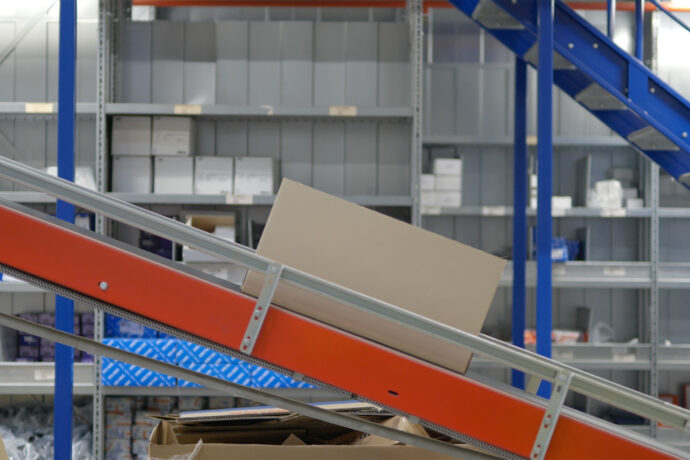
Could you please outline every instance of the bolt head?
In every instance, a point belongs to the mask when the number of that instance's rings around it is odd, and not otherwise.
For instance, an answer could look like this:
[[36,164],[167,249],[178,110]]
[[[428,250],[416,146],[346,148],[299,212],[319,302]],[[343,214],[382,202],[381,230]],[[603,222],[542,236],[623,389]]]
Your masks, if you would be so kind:
[[574,48],[574,44],[573,43],[569,43],[568,46],[569,49],[573,49]]
[[105,281],[101,281],[99,284],[99,288],[104,291],[108,289],[109,286],[107,282]]
[[593,43],[593,45],[592,45],[594,49],[598,49],[599,45],[598,43]]
[[684,138],[687,138],[688,136],[688,134],[685,130],[682,134],[683,139]]
[[649,90],[651,93],[655,93],[655,89],[654,87],[650,87]]

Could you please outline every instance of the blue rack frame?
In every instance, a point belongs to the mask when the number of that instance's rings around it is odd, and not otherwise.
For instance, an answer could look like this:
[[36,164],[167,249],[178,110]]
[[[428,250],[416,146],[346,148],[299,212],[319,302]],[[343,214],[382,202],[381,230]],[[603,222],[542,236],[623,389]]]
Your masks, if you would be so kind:
[[[58,177],[70,181],[74,181],[75,160],[75,118],[76,100],[75,96],[76,76],[76,0],[60,0],[59,29],[58,114],[57,153]],[[73,391],[73,369],[74,353],[71,347],[56,342],[55,357],[54,437],[54,459],[68,459],[72,457],[72,413]],[[74,302],[69,299],[56,295],[56,329],[73,334]],[[75,206],[58,199],[56,209],[58,218],[74,224]]]

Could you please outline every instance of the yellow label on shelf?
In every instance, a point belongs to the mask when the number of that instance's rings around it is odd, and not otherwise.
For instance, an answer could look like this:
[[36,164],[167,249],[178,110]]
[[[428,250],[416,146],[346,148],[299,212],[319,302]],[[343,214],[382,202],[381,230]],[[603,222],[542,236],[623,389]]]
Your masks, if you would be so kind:
[[51,381],[55,380],[55,373],[54,369],[38,369],[34,370],[34,380],[39,381]]
[[423,215],[440,215],[442,211],[441,207],[429,206],[424,206],[420,208],[420,213]]
[[25,113],[53,113],[54,111],[55,104],[51,103],[25,103]]
[[481,211],[482,216],[503,216],[507,215],[507,206],[482,206]]
[[552,217],[562,217],[566,215],[566,209],[564,208],[552,208]]
[[174,114],[179,115],[200,115],[202,112],[202,105],[176,104],[174,107]]
[[603,272],[604,276],[624,276],[626,275],[626,271],[625,267],[604,267]]
[[253,195],[226,195],[226,204],[237,205],[249,205],[253,204]]
[[357,106],[329,106],[329,116],[357,116]]
[[566,267],[563,265],[558,265],[554,264],[553,266],[552,264],[552,274],[555,275],[560,275],[558,276],[566,275]]
[[626,215],[626,209],[622,208],[620,209],[602,209],[601,214],[600,212],[601,217],[625,217]]

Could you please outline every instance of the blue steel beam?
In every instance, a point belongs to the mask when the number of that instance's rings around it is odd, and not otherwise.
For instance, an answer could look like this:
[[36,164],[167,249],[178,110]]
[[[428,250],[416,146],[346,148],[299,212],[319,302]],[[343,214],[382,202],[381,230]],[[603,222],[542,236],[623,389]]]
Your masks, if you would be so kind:
[[[538,17],[539,24],[538,35],[539,50],[538,61],[538,95],[537,158],[538,162],[537,217],[537,300],[536,316],[537,353],[546,357],[551,358],[552,308],[552,262],[551,258],[552,226],[551,204],[552,198],[552,142],[553,130],[552,126],[553,72],[553,38],[554,0],[539,0]],[[551,386],[549,382],[543,381],[538,391],[539,396],[549,397]]]
[[[514,345],[524,348],[524,336],[526,316],[526,277],[525,273],[527,249],[527,219],[526,215],[527,199],[527,155],[526,132],[527,128],[526,97],[527,89],[526,85],[527,75],[526,63],[520,57],[516,57],[515,64],[514,151],[514,193],[513,242],[513,278],[512,295],[513,299],[512,320],[512,341]],[[521,389],[525,388],[525,377],[523,372],[512,369],[512,385]]]
[[[58,131],[57,135],[58,153],[58,176],[66,180],[74,181],[75,114],[76,32],[76,0],[60,0],[59,42],[58,97]],[[57,343],[55,349],[54,441],[54,456],[55,460],[72,458],[72,412],[73,390],[73,348]],[[74,301],[60,296],[56,296],[56,329],[73,334]],[[57,218],[74,224],[75,206],[58,199],[57,206]]]
[[645,0],[635,0],[635,56],[638,60],[643,61],[644,55],[644,8]]
[[607,36],[612,40],[614,39],[615,27],[616,2],[617,0],[607,0]]

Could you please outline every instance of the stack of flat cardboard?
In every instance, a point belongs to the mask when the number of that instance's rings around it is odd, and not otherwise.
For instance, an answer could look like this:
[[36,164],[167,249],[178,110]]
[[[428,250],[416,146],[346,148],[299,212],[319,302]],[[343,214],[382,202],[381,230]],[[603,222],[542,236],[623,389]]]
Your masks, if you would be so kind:
[[[149,450],[150,458],[167,459],[177,455],[187,455],[197,449],[194,460],[227,459],[263,460],[274,459],[319,459],[358,460],[378,459],[382,460],[413,459],[448,459],[452,457],[409,446],[377,436],[353,431],[273,407],[254,407],[234,409],[190,412],[170,417],[162,417],[152,434]],[[410,422],[407,418],[390,414],[366,403],[347,401],[322,404],[323,408],[376,422],[389,427],[427,437],[446,439],[440,434],[426,431],[422,426]]]

